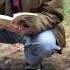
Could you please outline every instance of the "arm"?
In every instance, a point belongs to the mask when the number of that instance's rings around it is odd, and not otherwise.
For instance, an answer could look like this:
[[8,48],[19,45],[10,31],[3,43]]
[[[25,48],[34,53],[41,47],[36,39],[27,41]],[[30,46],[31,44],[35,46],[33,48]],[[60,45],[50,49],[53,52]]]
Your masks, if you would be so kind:
[[[16,23],[21,20],[23,20],[23,18],[24,18],[26,22],[25,25],[27,22],[28,26],[29,26],[36,29],[36,34],[38,32],[42,32],[40,31],[47,29],[52,28],[58,24],[61,23],[62,19],[63,21],[63,13],[62,15],[63,11],[63,7],[62,0],[49,0],[47,3],[47,0],[42,0],[42,5],[40,10],[38,9],[40,8],[36,8],[40,11],[36,11],[36,13],[34,8],[34,11],[31,11],[34,13],[35,11],[35,13],[37,16],[34,16],[30,15],[32,16],[28,15],[24,16],[25,15],[20,16],[15,19],[14,18],[15,23]],[[23,13],[24,13],[24,12],[23,11]]]
[[43,0],[43,4],[42,7],[41,12],[38,13],[40,19],[41,19],[43,26],[47,28],[51,28],[60,23],[61,23],[61,22],[63,19],[63,5],[62,0],[49,0],[47,3],[47,0]]

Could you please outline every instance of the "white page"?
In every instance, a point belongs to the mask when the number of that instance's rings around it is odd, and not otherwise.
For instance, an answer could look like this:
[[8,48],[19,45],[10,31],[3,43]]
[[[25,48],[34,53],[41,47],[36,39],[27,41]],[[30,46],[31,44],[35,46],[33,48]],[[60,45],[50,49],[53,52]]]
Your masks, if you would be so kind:
[[0,24],[5,25],[9,24],[13,19],[14,18],[4,15],[0,15]]
[[22,13],[17,13],[13,15],[13,19],[14,19],[19,16],[24,15],[29,15],[34,16],[38,16],[38,15],[34,13],[24,12]]
[[0,19],[11,20],[13,20],[13,17],[8,16],[4,15],[0,15]]
[[37,16],[38,16],[38,15],[34,13],[22,12],[24,13],[19,13],[13,14],[13,17],[8,16],[4,15],[0,15],[0,24],[5,24],[6,25],[13,21],[13,19],[18,18],[18,17],[24,15],[22,16],[26,15]]

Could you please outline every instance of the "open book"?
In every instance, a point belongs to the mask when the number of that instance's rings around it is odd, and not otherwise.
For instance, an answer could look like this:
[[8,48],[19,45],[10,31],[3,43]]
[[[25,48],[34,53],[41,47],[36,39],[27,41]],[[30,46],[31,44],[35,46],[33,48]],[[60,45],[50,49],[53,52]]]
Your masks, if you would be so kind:
[[27,15],[32,15],[30,16],[34,15],[32,16],[38,16],[38,15],[34,13],[22,12],[24,13],[19,13],[13,14],[13,17],[8,16],[4,15],[0,15],[0,24],[2,24],[6,25],[10,24],[10,22],[14,21],[12,20],[18,17],[24,15],[22,16]]

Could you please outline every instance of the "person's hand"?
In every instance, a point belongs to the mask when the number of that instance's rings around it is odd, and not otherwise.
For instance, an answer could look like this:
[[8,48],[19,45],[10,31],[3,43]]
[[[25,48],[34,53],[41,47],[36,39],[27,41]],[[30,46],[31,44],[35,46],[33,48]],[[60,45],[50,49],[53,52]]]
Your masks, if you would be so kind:
[[[8,54],[6,56],[10,56],[18,53],[18,52],[22,52],[24,49],[24,45],[19,43],[15,43],[17,44],[10,45],[10,47],[4,48],[7,50],[5,52]],[[9,52],[10,53],[8,53],[8,52]]]
[[0,25],[0,29],[4,29],[6,27],[4,25]]
[[10,23],[8,25],[0,24],[0,30],[3,29],[9,30],[9,31],[17,33],[19,32],[19,26],[17,24],[13,23],[14,24]]
[[19,31],[19,26],[16,24],[11,24],[7,26],[6,25],[5,29],[8,30],[12,32],[18,33]]

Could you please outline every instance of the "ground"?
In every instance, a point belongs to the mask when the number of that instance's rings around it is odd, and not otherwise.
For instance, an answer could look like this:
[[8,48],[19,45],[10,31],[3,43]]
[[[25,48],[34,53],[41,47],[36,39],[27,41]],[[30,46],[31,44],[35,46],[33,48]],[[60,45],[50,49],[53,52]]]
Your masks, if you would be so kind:
[[[63,22],[62,22],[65,29],[66,37],[66,46],[63,50],[63,53],[61,55],[57,54],[56,54],[50,58],[46,59],[44,63],[46,63],[46,65],[45,65],[47,69],[45,70],[70,70],[70,22],[69,24],[70,20],[70,7],[69,9],[70,4],[70,0],[65,0],[64,3],[64,11],[65,17]],[[0,67],[4,68],[2,69],[11,70],[23,70],[23,66],[24,62],[25,62],[23,58],[24,58],[23,50],[17,53],[16,52],[12,55],[9,56],[10,52],[9,50],[8,52],[8,48],[7,44],[0,44]],[[7,56],[11,59],[5,58],[3,57]],[[4,45],[4,47],[1,47],[1,45]],[[7,61],[5,60],[8,59]]]

